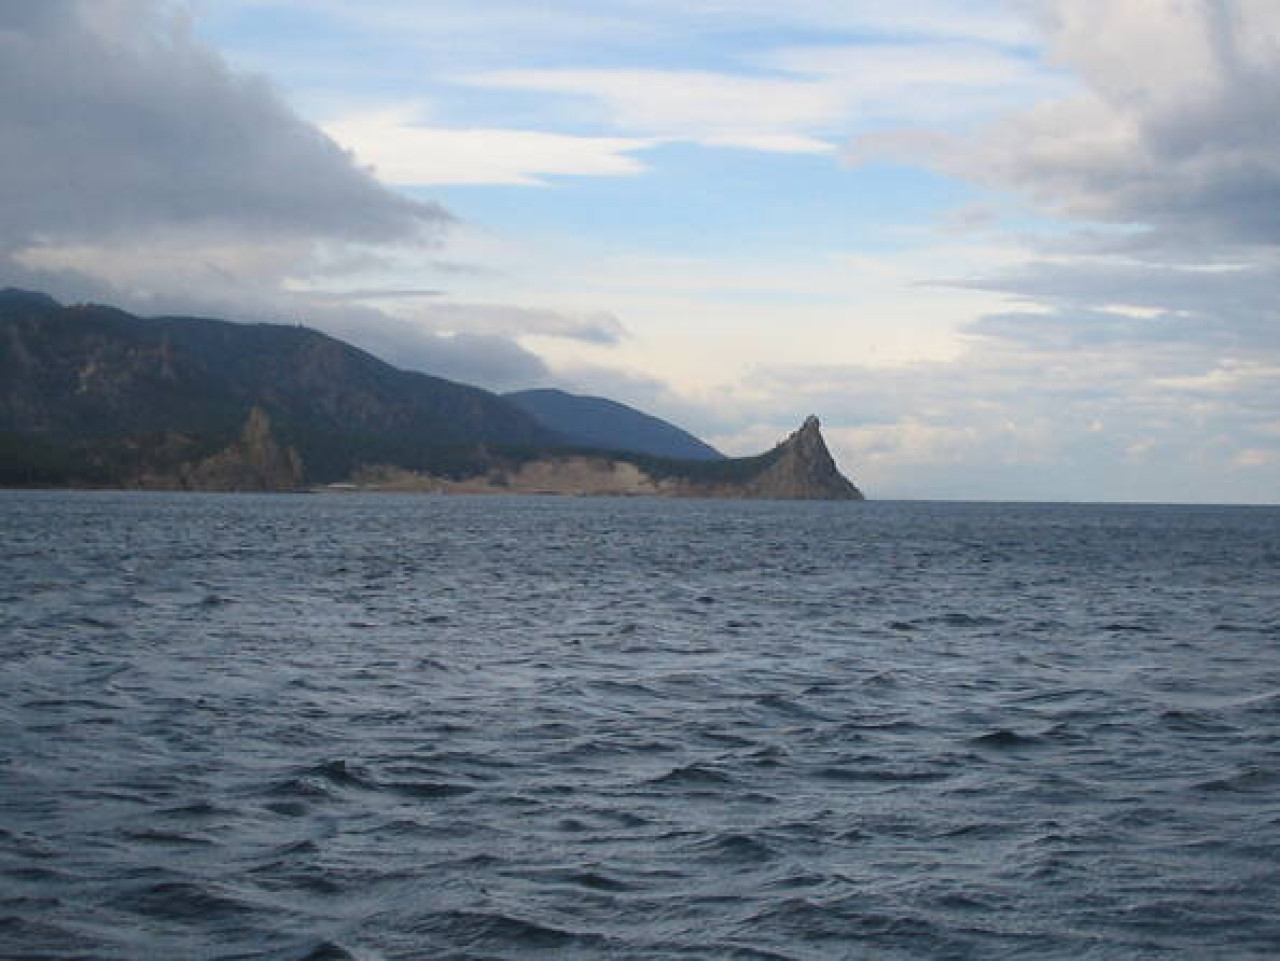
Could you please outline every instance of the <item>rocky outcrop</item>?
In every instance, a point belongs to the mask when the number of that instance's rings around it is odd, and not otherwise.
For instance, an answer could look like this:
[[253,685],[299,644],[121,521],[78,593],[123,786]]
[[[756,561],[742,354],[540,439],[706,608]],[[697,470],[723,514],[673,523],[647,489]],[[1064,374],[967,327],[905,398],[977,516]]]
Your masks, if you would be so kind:
[[44,294],[0,289],[0,484],[154,488],[176,490],[260,491],[297,489],[305,483],[364,489],[724,498],[861,499],[861,493],[836,469],[814,417],[770,452],[747,458],[725,458],[671,425],[606,399],[573,397],[558,391],[534,391],[521,397],[569,406],[563,432],[545,424],[515,403],[474,387],[392,367],[360,350],[302,326],[233,323],[199,318],[140,318],[107,306],[62,306]]
[[579,496],[649,496],[683,498],[839,500],[864,500],[862,492],[840,473],[823,440],[817,417],[808,417],[802,427],[769,452],[756,457],[710,461],[677,461],[618,454],[549,454],[513,463],[496,457],[485,472],[468,477],[448,478],[383,466],[362,469],[342,489],[455,493],[557,494]]
[[304,472],[301,459],[295,449],[282,447],[275,438],[268,415],[261,408],[253,407],[240,437],[222,450],[203,459],[181,463],[171,471],[146,473],[137,479],[135,486],[150,489],[193,490],[231,492],[269,492],[297,490],[303,486]]
[[781,455],[755,478],[745,484],[746,492],[741,496],[786,499],[862,500],[864,496],[858,488],[840,473],[822,437],[818,417],[810,415],[800,428],[779,445]]
[[862,492],[840,473],[823,439],[818,418],[810,415],[798,429],[768,453],[755,457],[721,462],[728,469],[727,476],[718,477],[704,470],[674,479],[678,496],[724,498],[802,500],[864,500]]

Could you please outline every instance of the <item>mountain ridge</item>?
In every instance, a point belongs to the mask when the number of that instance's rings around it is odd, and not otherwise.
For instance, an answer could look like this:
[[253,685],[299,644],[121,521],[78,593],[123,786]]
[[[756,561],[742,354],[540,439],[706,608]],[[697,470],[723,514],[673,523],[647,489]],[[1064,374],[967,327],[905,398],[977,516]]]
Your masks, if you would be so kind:
[[[417,372],[401,371],[362,350],[303,326],[240,323],[204,318],[141,318],[104,305],[62,306],[11,294],[0,300],[0,432],[32,435],[74,447],[109,474],[123,468],[109,463],[124,442],[157,435],[188,434],[227,442],[238,436],[253,408],[264,409],[282,440],[298,448],[315,480],[338,480],[363,463],[388,458],[421,468],[444,469],[447,461],[478,445],[546,447],[564,444],[563,439],[493,393]],[[138,471],[165,467],[138,462]]]
[[505,393],[504,397],[577,446],[594,449],[607,449],[687,460],[724,460],[721,453],[695,436],[667,421],[608,398],[578,395],[554,388],[539,388]]
[[[464,492],[606,494],[678,497],[761,497],[861,499],[862,495],[834,466],[814,418],[773,450],[755,457],[692,460],[592,447],[550,429],[516,404],[480,388],[394,367],[360,349],[302,325],[244,324],[206,318],[142,318],[105,305],[62,306],[46,295],[11,289],[0,291],[0,484],[218,490],[289,490],[339,484],[370,489],[454,490]],[[619,404],[637,417],[665,423]]]

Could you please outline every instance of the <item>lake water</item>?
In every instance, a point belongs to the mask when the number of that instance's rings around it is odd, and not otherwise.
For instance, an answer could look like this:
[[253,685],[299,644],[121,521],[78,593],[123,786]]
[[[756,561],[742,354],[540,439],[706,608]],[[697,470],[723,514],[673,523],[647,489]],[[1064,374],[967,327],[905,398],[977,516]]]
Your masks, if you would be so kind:
[[0,954],[4,959],[813,959],[1274,959],[1280,956],[1280,509],[895,503],[773,503],[363,496],[261,496],[2,492],[0,510]]

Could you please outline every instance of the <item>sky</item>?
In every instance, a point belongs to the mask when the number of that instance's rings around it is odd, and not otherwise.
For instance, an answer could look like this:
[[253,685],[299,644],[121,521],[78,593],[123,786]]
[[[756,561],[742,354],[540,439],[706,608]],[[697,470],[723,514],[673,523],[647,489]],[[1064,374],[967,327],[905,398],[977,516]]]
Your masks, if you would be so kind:
[[734,456],[765,450],[816,412],[838,463],[872,498],[1275,503],[1280,497],[1280,27],[1275,0],[742,0],[46,0],[0,3],[0,284],[43,289],[65,300],[110,302],[144,314],[180,313],[304,323],[348,340],[395,364],[499,390],[549,386],[621,400],[678,423]]

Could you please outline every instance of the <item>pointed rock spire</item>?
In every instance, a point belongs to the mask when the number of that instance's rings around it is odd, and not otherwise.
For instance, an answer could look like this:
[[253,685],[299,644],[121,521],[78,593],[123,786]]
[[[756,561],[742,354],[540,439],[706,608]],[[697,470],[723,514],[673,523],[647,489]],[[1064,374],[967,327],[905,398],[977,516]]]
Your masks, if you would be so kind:
[[756,496],[790,499],[821,499],[864,500],[864,496],[856,486],[841,474],[825,443],[818,418],[812,414],[806,418],[801,427],[779,445],[777,459],[756,478],[754,485],[757,489]]

